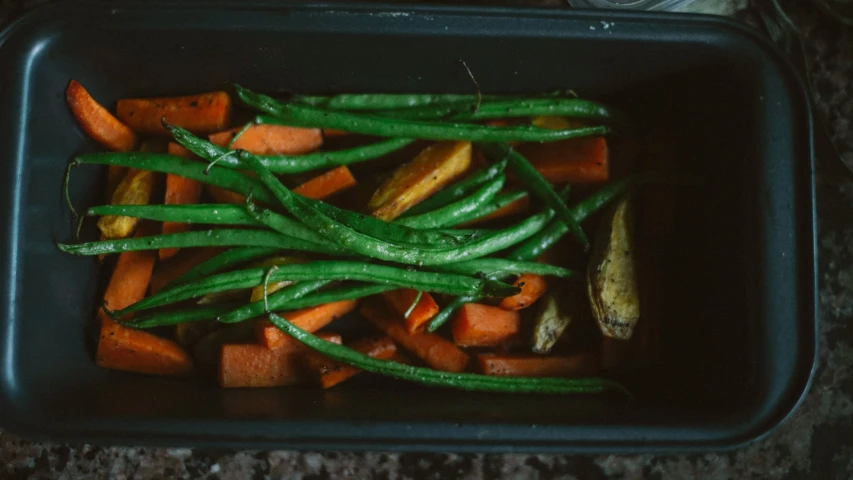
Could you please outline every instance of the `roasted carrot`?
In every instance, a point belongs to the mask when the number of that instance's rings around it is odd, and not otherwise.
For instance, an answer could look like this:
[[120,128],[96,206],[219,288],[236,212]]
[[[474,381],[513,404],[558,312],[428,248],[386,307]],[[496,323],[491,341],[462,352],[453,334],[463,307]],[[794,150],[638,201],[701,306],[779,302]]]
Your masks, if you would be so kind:
[[221,130],[228,124],[231,107],[231,100],[228,94],[222,91],[175,97],[151,98],[127,98],[118,100],[116,110],[118,118],[135,131],[139,133],[169,135],[161,123],[165,120],[169,124],[179,126],[197,134],[205,134]]
[[521,288],[521,292],[513,296],[503,298],[498,307],[505,310],[517,310],[529,307],[548,291],[548,284],[543,276],[532,274],[521,274],[513,284]]
[[[316,352],[311,352],[306,356],[305,361],[306,368],[324,389],[330,388],[352,377],[361,372],[358,368],[336,362]],[[348,345],[352,349],[376,359],[389,360],[394,356],[397,350],[392,340],[386,336],[379,337],[369,337],[358,340]]]
[[451,331],[456,345],[470,347],[482,347],[497,346],[518,340],[520,329],[520,314],[515,311],[507,311],[492,306],[474,303],[469,303],[462,306],[451,320]]
[[527,211],[530,205],[530,200],[529,195],[525,195],[488,214],[470,221],[460,224],[459,227],[465,227],[517,214]]
[[316,150],[322,145],[323,139],[320,129],[290,127],[274,125],[252,125],[241,134],[231,143],[235,136],[243,129],[240,127],[216,133],[209,135],[209,141],[225,148],[230,145],[232,149],[244,150],[257,155],[273,155],[277,154],[294,155],[308,153]]
[[[113,193],[110,203],[114,205],[141,205],[148,204],[154,188],[155,173],[147,170],[129,169]],[[125,238],[131,235],[140,222],[139,218],[117,215],[103,215],[97,222],[98,227],[103,235],[108,239],[114,239]]]
[[[270,350],[262,345],[252,344],[226,344],[221,347],[218,377],[219,385],[226,388],[247,387],[265,387],[293,385],[305,382],[311,378],[304,366],[304,359],[308,351],[307,347],[294,350],[290,349],[282,349]],[[335,343],[342,343],[339,335],[335,334],[317,335]]]
[[[295,325],[309,332],[314,332],[324,327],[336,319],[353,310],[358,303],[354,300],[344,300],[279,314]],[[264,320],[257,323],[256,331],[259,343],[270,349],[278,349],[290,344],[294,339],[272,325],[269,321]]]
[[92,138],[109,149],[115,151],[129,151],[134,149],[138,141],[137,135],[129,128],[91,97],[84,87],[75,80],[70,81],[66,94],[66,101],[72,113],[84,131]]
[[[439,307],[431,295],[427,292],[422,292],[417,304],[412,309],[412,305],[418,296],[419,292],[413,289],[399,289],[383,293],[384,297],[395,311],[400,314],[409,333],[419,333],[424,331],[427,322],[439,312]],[[409,312],[408,318],[404,315]]]
[[[164,204],[169,205],[194,204],[199,202],[202,190],[202,183],[196,180],[191,179],[171,174],[167,174],[164,200]],[[191,229],[190,224],[174,222],[162,222],[162,233],[164,234],[185,232]],[[159,259],[164,260],[170,258],[176,254],[179,250],[178,248],[159,249]]]
[[546,143],[529,143],[519,147],[519,150],[548,181],[555,183],[600,183],[609,180],[609,163],[608,146],[604,137],[585,137]]
[[431,145],[422,151],[412,161],[398,167],[389,179],[380,186],[368,202],[368,207],[375,217],[388,221],[395,219],[409,208],[419,203],[466,172],[472,162],[472,147],[470,142],[440,142]]
[[339,166],[309,180],[293,189],[293,192],[309,198],[320,200],[324,199],[346,189],[356,185],[356,181],[351,172],[347,166]]
[[351,133],[343,130],[329,129],[323,129],[322,132],[324,138],[328,138],[335,137],[350,135]]
[[400,315],[392,311],[383,303],[376,298],[363,302],[360,311],[376,328],[393,339],[398,344],[422,360],[433,369],[454,372],[461,372],[465,369],[469,361],[469,356],[453,344],[440,336],[432,334],[410,334],[402,324]]
[[[111,319],[103,309],[99,309],[100,333],[96,356],[96,364],[101,367],[140,373],[163,375],[185,375],[192,371],[193,365],[189,355],[174,342],[155,336],[150,333],[121,325]],[[120,253],[116,266],[104,295],[104,305],[111,310],[123,308],[142,299],[150,281],[155,260],[155,254],[151,250]],[[141,236],[152,233],[150,228],[143,228],[136,236]]]
[[152,276],[150,284],[150,292],[152,295],[156,294],[168,284],[188,271],[195,266],[205,261],[222,252],[223,248],[195,248],[182,251],[179,255],[167,262],[162,262],[157,265]]
[[597,361],[593,355],[586,353],[581,353],[570,356],[535,356],[531,355],[519,356],[508,356],[493,354],[478,354],[476,360],[476,367],[479,372],[487,375],[504,376],[535,377],[576,377],[594,375],[597,371]]

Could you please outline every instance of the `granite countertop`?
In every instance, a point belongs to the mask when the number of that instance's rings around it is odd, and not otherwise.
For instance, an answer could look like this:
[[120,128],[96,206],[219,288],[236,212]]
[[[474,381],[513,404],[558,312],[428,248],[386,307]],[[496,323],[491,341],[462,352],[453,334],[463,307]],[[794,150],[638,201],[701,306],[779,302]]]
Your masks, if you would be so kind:
[[[230,451],[226,450],[105,447],[35,443],[0,430],[0,478],[197,478],[266,478],[311,479],[332,478],[602,478],[610,476],[617,478],[853,478],[853,214],[853,181],[829,158],[819,158],[819,272],[820,344],[819,363],[811,391],[795,415],[765,439],[738,451],[722,454],[581,456],[504,454],[302,453],[287,451]],[[805,40],[806,52],[815,93],[817,110],[848,167],[853,165],[853,28],[845,28],[819,13],[812,3],[799,0],[783,1]],[[752,24],[756,21],[743,0],[699,0],[693,6],[712,13],[725,13]],[[0,26],[40,1],[0,0]],[[510,0],[497,3],[553,6],[562,3],[558,0]]]

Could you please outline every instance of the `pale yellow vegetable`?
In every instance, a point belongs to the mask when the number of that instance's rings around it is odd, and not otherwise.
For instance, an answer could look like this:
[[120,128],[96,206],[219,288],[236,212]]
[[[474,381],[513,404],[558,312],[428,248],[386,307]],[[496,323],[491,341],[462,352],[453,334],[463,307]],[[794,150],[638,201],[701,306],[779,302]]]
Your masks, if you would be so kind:
[[[110,203],[114,205],[143,205],[149,203],[154,184],[155,176],[154,172],[135,169],[129,169],[114,191]],[[129,237],[134,231],[140,220],[133,217],[110,215],[105,215],[98,220],[98,227],[106,239],[119,239]]]
[[431,145],[421,152],[411,161],[398,167],[391,177],[380,186],[368,202],[368,206],[373,216],[388,221],[395,219],[408,209],[425,199],[464,173],[471,166],[472,152],[471,142],[440,142]]
[[[568,299],[563,296],[558,300],[552,292],[544,296],[540,301],[539,309],[535,318],[535,322],[533,338],[533,346],[532,350],[536,353],[545,354],[549,353],[560,337],[572,321],[572,316],[566,304]],[[568,293],[565,289],[560,293]]]
[[634,328],[640,316],[640,301],[635,260],[632,203],[626,194],[610,208],[601,222],[590,257],[587,272],[587,288],[592,312],[602,333],[608,337],[624,340],[630,339]]

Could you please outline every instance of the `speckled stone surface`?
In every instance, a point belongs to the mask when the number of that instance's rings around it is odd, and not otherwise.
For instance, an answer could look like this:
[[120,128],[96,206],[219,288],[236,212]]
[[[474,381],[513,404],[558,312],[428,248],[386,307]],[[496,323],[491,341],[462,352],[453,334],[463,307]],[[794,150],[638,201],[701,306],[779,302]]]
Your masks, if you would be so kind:
[[[402,479],[409,478],[447,479],[500,478],[526,479],[549,478],[691,478],[714,479],[747,478],[798,478],[853,479],[853,209],[853,182],[833,169],[830,158],[820,158],[819,217],[820,295],[820,360],[812,389],[796,415],[767,438],[739,451],[724,454],[607,456],[420,454],[360,453],[298,453],[290,451],[244,451],[104,447],[34,443],[0,430],[0,478],[219,478],[224,479],[267,478],[305,479],[350,478]],[[784,2],[806,40],[806,51],[816,95],[817,109],[847,165],[853,166],[853,29],[845,29],[820,14],[810,2],[797,0]],[[748,22],[755,21],[742,0],[699,0],[695,6],[709,12],[722,12]],[[31,6],[31,2],[0,0],[0,26]],[[510,1],[501,3],[553,6],[558,0]]]

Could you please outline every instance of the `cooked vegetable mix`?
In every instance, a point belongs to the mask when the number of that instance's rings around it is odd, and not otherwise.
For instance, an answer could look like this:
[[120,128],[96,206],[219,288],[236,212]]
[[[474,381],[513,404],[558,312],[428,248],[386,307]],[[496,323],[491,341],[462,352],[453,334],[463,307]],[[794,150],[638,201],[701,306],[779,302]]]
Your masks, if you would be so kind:
[[[432,386],[510,393],[594,393],[626,390],[613,380],[598,377],[598,340],[579,346],[558,339],[578,322],[573,305],[590,307],[603,335],[627,340],[641,315],[633,254],[635,239],[626,192],[633,186],[666,179],[650,173],[611,178],[607,132],[629,125],[625,115],[605,105],[558,91],[537,95],[376,94],[298,95],[280,100],[235,85],[237,98],[257,116],[250,124],[230,124],[231,96],[222,91],[183,97],[119,100],[115,117],[74,81],[66,92],[69,108],[86,133],[113,152],[80,155],[69,163],[63,189],[73,211],[67,189],[73,172],[88,165],[110,168],[109,204],[88,207],[81,221],[94,216],[102,233],[101,240],[58,244],[62,251],[76,255],[120,255],[97,316],[101,331],[96,363],[107,368],[159,375],[214,375],[223,388],[275,386],[312,383],[328,389],[363,371]],[[329,331],[341,315],[360,315],[368,334],[359,339]],[[167,153],[132,151],[148,135],[172,135]],[[560,293],[585,280],[589,299],[574,294],[567,304]],[[561,264],[555,251],[575,251],[585,264]],[[597,225],[586,225],[593,214],[614,203]],[[573,183],[596,185],[580,195],[567,189]],[[345,135],[347,148],[333,148]],[[568,232],[575,241],[561,243]],[[536,152],[530,162],[523,153]]]

